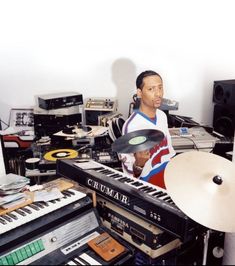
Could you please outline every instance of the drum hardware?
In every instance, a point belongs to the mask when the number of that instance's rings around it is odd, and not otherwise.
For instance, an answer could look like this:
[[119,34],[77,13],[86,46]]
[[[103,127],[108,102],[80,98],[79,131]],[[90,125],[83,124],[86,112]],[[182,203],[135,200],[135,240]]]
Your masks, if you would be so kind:
[[165,170],[165,181],[168,193],[172,198],[175,203],[185,214],[198,223],[208,228],[204,238],[203,265],[206,265],[207,252],[208,248],[208,242],[210,235],[210,229],[229,233],[230,232],[235,232],[235,225],[234,223],[235,215],[233,202],[235,197],[235,179],[234,181],[235,166],[232,162],[224,158],[214,154],[198,151],[191,151],[189,152],[181,153],[170,160]]

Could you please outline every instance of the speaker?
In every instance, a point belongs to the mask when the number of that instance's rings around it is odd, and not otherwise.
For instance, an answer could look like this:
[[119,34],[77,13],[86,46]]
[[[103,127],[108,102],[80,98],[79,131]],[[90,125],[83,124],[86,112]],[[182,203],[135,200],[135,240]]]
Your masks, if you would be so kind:
[[222,80],[220,81],[214,81],[213,94],[213,102],[218,104],[235,106],[235,80]]
[[224,252],[224,238],[225,234],[224,232],[214,231],[211,230],[208,244],[207,259],[207,265],[222,265],[223,256]]
[[215,131],[218,132],[227,137],[232,137],[234,136],[235,124],[235,104],[234,106],[230,106],[224,105],[215,104],[214,106],[213,125]]

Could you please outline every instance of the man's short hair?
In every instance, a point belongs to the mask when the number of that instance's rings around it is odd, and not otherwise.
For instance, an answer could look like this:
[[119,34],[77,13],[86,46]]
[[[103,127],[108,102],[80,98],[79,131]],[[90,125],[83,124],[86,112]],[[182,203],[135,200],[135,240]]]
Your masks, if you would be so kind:
[[143,83],[143,79],[146,77],[156,75],[160,77],[162,79],[160,75],[156,72],[151,70],[146,70],[148,71],[145,71],[139,74],[136,80],[136,85],[137,89],[140,88],[138,89],[142,89],[144,84]]

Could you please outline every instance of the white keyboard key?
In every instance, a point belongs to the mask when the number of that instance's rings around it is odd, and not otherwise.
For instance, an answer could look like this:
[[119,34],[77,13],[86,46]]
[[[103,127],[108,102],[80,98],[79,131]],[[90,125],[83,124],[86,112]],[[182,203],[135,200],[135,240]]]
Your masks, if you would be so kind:
[[13,222],[8,222],[4,226],[1,222],[0,227],[0,234],[2,234],[11,230],[17,227],[27,223],[40,217],[54,211],[67,205],[80,199],[85,197],[87,195],[86,194],[79,191],[73,189],[69,189],[69,191],[74,194],[70,196],[72,197],[61,198],[60,201],[56,201],[56,203],[48,202],[47,201],[48,205],[43,208],[38,209],[40,210],[35,210],[28,206],[24,206],[32,212],[30,214],[26,212],[23,212],[27,215],[23,216],[16,212],[16,210],[11,212],[17,216],[18,220],[13,220]]

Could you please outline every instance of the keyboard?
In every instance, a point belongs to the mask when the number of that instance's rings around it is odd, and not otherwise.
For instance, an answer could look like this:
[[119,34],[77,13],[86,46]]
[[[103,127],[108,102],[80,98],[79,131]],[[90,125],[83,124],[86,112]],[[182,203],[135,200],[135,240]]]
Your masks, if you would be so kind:
[[176,206],[166,190],[159,187],[138,179],[125,176],[123,173],[101,164],[94,161],[90,161],[86,163],[81,163],[75,160],[60,160],[57,164],[57,174],[74,180],[83,185],[95,190],[97,194],[140,216],[150,222],[182,239],[186,240],[196,233],[197,224],[188,217]]

